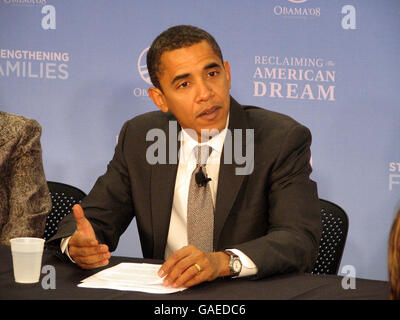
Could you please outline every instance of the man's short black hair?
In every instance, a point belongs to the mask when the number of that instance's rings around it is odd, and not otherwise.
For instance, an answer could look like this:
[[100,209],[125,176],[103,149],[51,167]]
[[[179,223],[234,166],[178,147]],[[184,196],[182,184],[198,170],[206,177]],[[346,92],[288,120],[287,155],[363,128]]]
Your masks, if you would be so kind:
[[218,57],[223,61],[222,53],[220,48],[215,39],[207,32],[197,27],[188,25],[180,25],[171,27],[160,34],[153,42],[147,54],[147,68],[152,82],[155,87],[161,90],[161,88],[158,77],[160,73],[160,62],[161,56],[164,52],[192,46],[204,40],[209,43]]

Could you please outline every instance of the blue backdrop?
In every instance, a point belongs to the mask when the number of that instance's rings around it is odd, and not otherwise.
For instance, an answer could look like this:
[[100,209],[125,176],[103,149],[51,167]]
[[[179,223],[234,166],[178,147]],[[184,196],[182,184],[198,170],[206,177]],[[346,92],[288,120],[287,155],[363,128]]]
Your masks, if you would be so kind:
[[[145,62],[146,50],[157,35],[168,27],[177,24],[192,24],[203,28],[215,36],[232,68],[232,95],[241,103],[255,105],[287,114],[309,127],[313,133],[312,156],[313,170],[312,177],[318,184],[320,197],[333,201],[345,209],[350,218],[350,229],[341,265],[354,265],[357,277],[387,280],[387,244],[390,227],[400,199],[399,92],[398,78],[400,61],[400,2],[396,0],[331,1],[301,0],[244,1],[234,0],[205,1],[187,0],[110,1],[102,0],[0,0],[0,109],[37,119],[43,127],[42,141],[44,165],[47,179],[72,184],[88,193],[98,176],[102,174],[113,154],[117,136],[123,123],[136,115],[156,109],[147,95],[149,85]],[[135,223],[133,222],[122,238],[115,254],[129,256],[142,256]]]

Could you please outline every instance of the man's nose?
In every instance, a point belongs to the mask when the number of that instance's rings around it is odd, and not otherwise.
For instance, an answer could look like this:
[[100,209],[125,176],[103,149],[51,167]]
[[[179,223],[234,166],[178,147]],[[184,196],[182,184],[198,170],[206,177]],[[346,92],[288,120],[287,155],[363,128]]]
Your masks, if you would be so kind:
[[205,81],[200,81],[198,89],[198,100],[201,101],[206,101],[213,95],[213,91],[211,85]]

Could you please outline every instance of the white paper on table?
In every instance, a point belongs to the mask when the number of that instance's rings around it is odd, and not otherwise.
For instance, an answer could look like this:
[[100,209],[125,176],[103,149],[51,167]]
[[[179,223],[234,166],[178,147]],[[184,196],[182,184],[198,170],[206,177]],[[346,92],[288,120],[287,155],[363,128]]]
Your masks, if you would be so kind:
[[142,263],[121,263],[115,266],[105,269],[83,280],[77,287],[90,288],[100,288],[130,291],[138,291],[157,294],[165,294],[172,293],[184,290],[185,288],[177,288],[167,287],[163,285],[163,279],[156,274],[161,266],[162,265]]

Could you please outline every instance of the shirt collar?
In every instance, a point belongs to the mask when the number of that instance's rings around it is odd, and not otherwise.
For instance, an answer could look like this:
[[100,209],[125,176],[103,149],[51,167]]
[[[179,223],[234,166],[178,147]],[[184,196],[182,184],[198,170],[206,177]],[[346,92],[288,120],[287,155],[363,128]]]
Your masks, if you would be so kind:
[[200,144],[195,140],[182,128],[181,135],[181,148],[183,153],[185,157],[191,155],[192,151],[197,145],[201,146],[202,145],[208,145],[213,148],[213,152],[216,151],[219,153],[222,153],[223,146],[228,126],[229,122],[229,118],[230,114],[228,113],[226,124],[224,129],[205,143],[200,143]]

